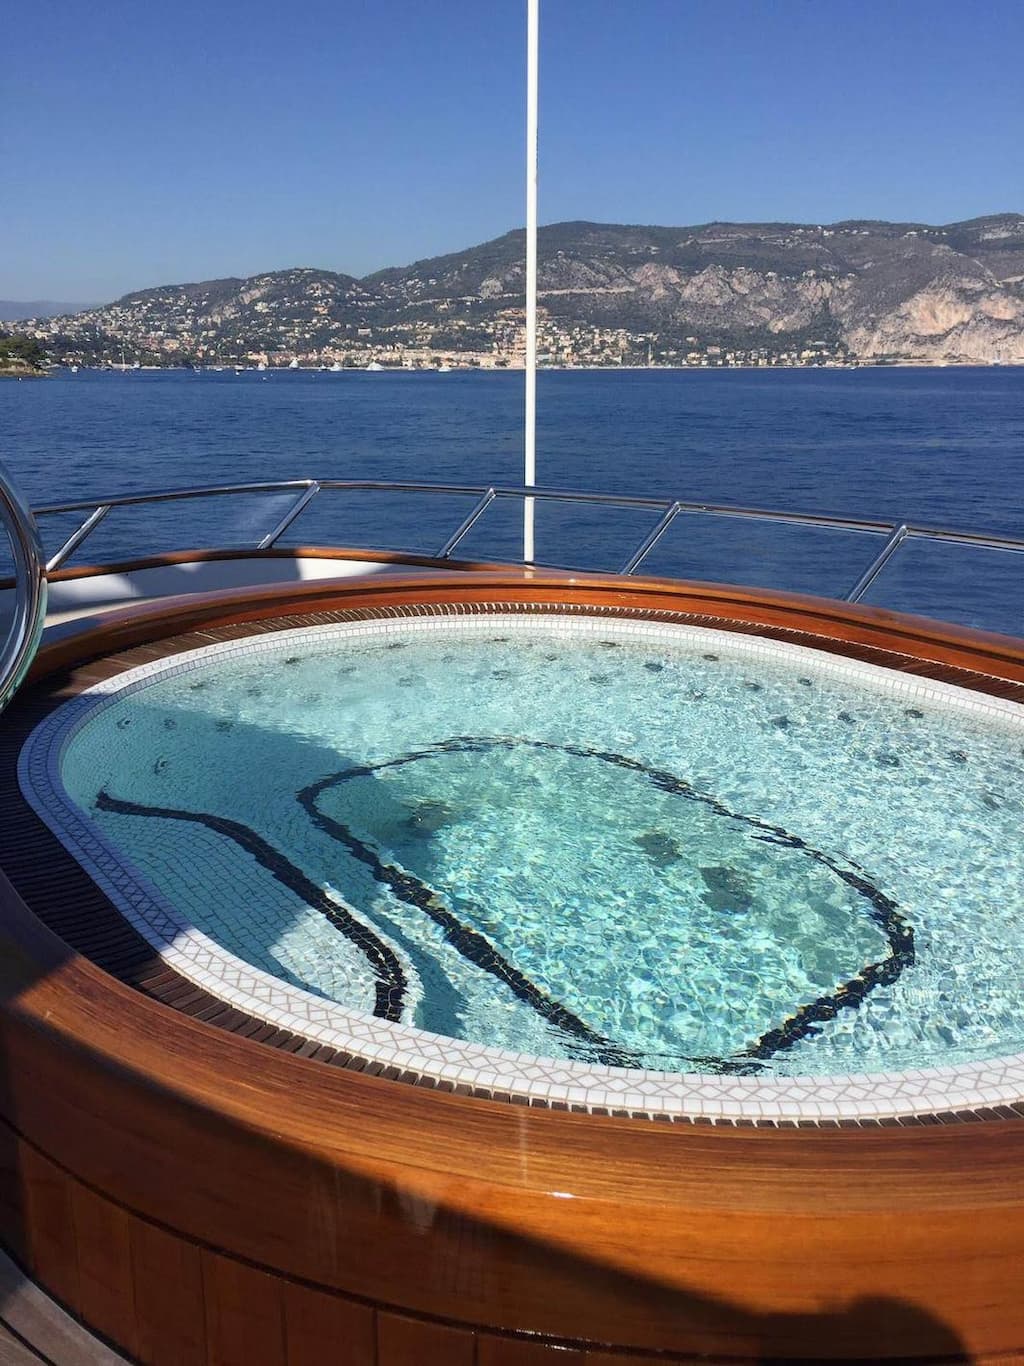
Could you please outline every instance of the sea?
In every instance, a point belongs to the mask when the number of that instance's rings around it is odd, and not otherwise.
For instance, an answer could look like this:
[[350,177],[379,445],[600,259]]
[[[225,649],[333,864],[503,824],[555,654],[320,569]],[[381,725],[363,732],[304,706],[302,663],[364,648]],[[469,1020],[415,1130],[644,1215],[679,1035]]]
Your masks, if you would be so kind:
[[[537,482],[547,488],[921,524],[1024,538],[1024,368],[861,368],[852,369],[545,371],[538,376]],[[479,487],[522,483],[523,376],[521,372],[82,371],[36,380],[0,381],[0,457],[35,506],[152,490],[307,478],[392,481]],[[884,542],[884,536],[684,511],[643,566],[646,572],[845,596]],[[903,545],[869,591],[868,602],[1024,636],[1024,555],[913,539]],[[89,563],[203,545],[250,546],[281,518],[295,493],[277,492],[115,509],[70,563]],[[282,540],[282,544],[349,544],[435,553],[474,504],[471,494],[322,492]],[[555,565],[618,571],[658,519],[658,511],[542,501],[537,506],[537,559]],[[509,558],[521,551],[521,508],[511,500],[497,499],[459,549],[468,558]],[[83,514],[42,517],[43,538],[52,553]]]

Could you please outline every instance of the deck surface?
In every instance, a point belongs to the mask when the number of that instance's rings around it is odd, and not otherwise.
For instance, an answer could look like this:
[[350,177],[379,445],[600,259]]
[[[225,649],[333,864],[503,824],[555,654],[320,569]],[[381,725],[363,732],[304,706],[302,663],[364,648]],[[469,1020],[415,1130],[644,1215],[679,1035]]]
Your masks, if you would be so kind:
[[0,1251],[0,1366],[99,1366],[123,1366],[127,1359],[114,1352],[69,1315],[24,1274],[10,1258]]

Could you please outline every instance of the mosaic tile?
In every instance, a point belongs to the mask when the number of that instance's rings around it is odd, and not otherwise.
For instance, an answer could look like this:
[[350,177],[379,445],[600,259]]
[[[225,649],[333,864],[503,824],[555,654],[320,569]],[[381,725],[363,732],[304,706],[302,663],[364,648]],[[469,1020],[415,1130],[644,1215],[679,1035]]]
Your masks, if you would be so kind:
[[[542,1063],[517,1053],[426,1036],[407,1026],[381,1026],[266,976],[182,922],[177,914],[69,804],[60,780],[61,751],[98,708],[111,705],[156,677],[195,670],[209,658],[260,654],[261,644],[219,643],[106,680],[55,712],[32,736],[21,757],[19,772],[25,796],[168,963],[184,976],[215,983],[218,996],[240,1009],[368,1058],[382,1058],[437,1079],[466,1079],[478,1087],[507,1090],[515,1096],[553,1098],[597,1108],[680,1114],[684,1109],[709,1116],[786,1118],[853,1117],[916,1112],[922,1104],[950,1111],[1024,1096],[1024,1058],[871,1077],[832,1076],[807,1084],[807,1079],[686,1077],[643,1069],[625,1070],[604,1064]],[[796,660],[810,677],[842,677],[939,708],[954,705],[988,716],[1019,716],[1019,705],[996,698],[971,698],[949,684],[897,677],[879,665],[846,661],[799,646],[705,628],[632,622],[616,616],[616,630],[648,640],[675,639],[681,630],[696,634],[710,651],[719,646],[755,659],[770,657]],[[396,631],[520,631],[526,619],[556,626],[556,634],[584,630],[593,636],[606,629],[601,622],[574,618],[571,628],[532,603],[530,613],[458,614],[458,626],[448,620],[402,616],[381,622],[346,623],[271,634],[275,648],[286,638],[386,637]]]

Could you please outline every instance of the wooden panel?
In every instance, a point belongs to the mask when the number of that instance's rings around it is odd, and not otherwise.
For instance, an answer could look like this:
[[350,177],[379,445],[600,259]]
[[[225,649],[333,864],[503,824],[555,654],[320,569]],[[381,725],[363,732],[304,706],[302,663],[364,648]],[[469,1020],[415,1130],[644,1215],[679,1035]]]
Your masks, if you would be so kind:
[[[624,1353],[601,1350],[587,1350],[583,1356],[584,1366],[674,1366],[678,1363],[696,1364],[699,1360],[700,1366],[725,1366],[725,1358],[701,1355],[699,1359],[694,1357],[658,1356],[655,1360],[646,1354],[639,1356],[628,1352]],[[756,1366],[757,1359],[750,1357],[738,1357],[729,1355],[726,1366]],[[759,1366],[763,1366],[764,1357]]]
[[27,1144],[20,1143],[18,1159],[24,1187],[27,1222],[26,1248],[29,1269],[61,1304],[77,1314],[80,1297],[70,1184],[64,1174]]
[[[716,1129],[570,1114],[464,1098],[319,1065],[225,1034],[146,999],[70,953],[0,881],[3,924],[17,953],[0,953],[0,1040],[6,1067],[0,1110],[29,1140],[119,1205],[242,1260],[201,1253],[210,1366],[285,1366],[288,1352],[308,1358],[318,1336],[365,1346],[366,1310],[339,1330],[339,1306],[243,1263],[392,1307],[378,1315],[379,1366],[473,1362],[473,1324],[482,1324],[493,1366],[514,1350],[565,1362],[576,1355],[498,1332],[617,1344],[638,1351],[816,1360],[877,1354],[924,1358],[1015,1351],[1024,1339],[1024,1121],[1012,1115],[985,1123],[869,1131]],[[1024,650],[1016,643],[836,604],[708,587],[607,582],[494,576],[442,577],[299,589],[284,598],[259,590],[211,605],[186,602],[120,614],[105,633],[52,647],[49,664],[75,663],[84,650],[139,641],[155,631],[238,621],[279,621],[283,610],[529,598],[731,615],[837,649],[907,650],[899,667],[991,669],[1010,687],[1024,679]],[[78,1305],[77,1271],[66,1180],[50,1162],[22,1148],[17,1155],[26,1193],[30,1262],[61,1300]],[[197,1321],[195,1261],[133,1232],[138,1311],[153,1342],[162,1324]],[[146,1299],[178,1256],[189,1286],[179,1302]]]
[[[1,1022],[18,1118],[97,1184],[197,1237],[227,1240],[244,1256],[350,1292],[493,1327],[675,1350],[746,1351],[767,1333],[778,1355],[792,1355],[799,1339],[820,1345],[830,1326],[815,1307],[824,1300],[886,1295],[895,1282],[908,1301],[973,1331],[972,1349],[1024,1341],[1020,1273],[1024,1258],[1024,1126],[1017,1122],[872,1132],[715,1130],[613,1120],[477,1102],[327,1069],[207,1029],[136,996],[79,960],[47,974]],[[891,1315],[885,1332],[909,1356],[922,1336],[899,1340],[900,1321]],[[63,1052],[59,1039],[89,1037],[92,1051]],[[854,1320],[843,1332],[866,1343],[877,1330]],[[551,1200],[547,1191],[570,1189],[583,1199]],[[794,1248],[814,1250],[800,1259],[800,1276],[793,1274]],[[138,1084],[146,1074],[167,1079],[161,1088]],[[26,1016],[36,1010],[45,1028],[30,1028]],[[473,1253],[464,1275],[463,1245]]]
[[[584,1366],[642,1366],[672,1366],[679,1358],[661,1358],[655,1363],[651,1363],[650,1358],[638,1358],[631,1354],[614,1353],[602,1350],[587,1350],[584,1355]],[[730,1366],[746,1366],[740,1360],[730,1358]],[[712,1359],[705,1358],[705,1366],[712,1366]]]
[[475,1366],[475,1341],[473,1333],[445,1325],[412,1319],[396,1314],[377,1311],[377,1336],[378,1366]]
[[289,1282],[284,1291],[288,1366],[376,1366],[376,1328],[374,1311],[368,1306]]
[[399,603],[473,603],[501,601],[559,601],[571,604],[691,613],[818,635],[825,649],[829,640],[848,645],[864,645],[1020,680],[1024,675],[1024,644],[1018,639],[959,627],[894,612],[794,594],[763,592],[731,586],[648,579],[628,581],[606,577],[517,570],[447,573],[425,569],[414,577],[394,573],[338,582],[315,581],[164,599],[107,613],[101,626],[76,636],[50,642],[39,651],[29,676],[34,681],[87,656],[127,649],[149,639],[229,623],[260,622],[292,612],[389,607]]
[[140,1219],[132,1219],[131,1234],[135,1302],[138,1327],[138,1356],[148,1366],[205,1366],[207,1357],[201,1254],[196,1246]]
[[281,1282],[274,1277],[209,1251],[202,1252],[202,1269],[206,1309],[207,1355],[208,1366],[287,1366],[285,1339],[283,1292]]
[[129,1218],[121,1209],[75,1182],[72,1187],[72,1204],[78,1264],[79,1295],[78,1312],[86,1324],[133,1355],[138,1354],[138,1336],[135,1316]]
[[[500,1338],[482,1334],[478,1339],[477,1366],[586,1366],[587,1358],[582,1350],[540,1342],[528,1339]],[[619,1366],[629,1366],[619,1357]]]
[[26,1231],[26,1213],[22,1174],[20,1166],[18,1137],[5,1123],[0,1122],[0,1244],[21,1264],[27,1266],[29,1261]]

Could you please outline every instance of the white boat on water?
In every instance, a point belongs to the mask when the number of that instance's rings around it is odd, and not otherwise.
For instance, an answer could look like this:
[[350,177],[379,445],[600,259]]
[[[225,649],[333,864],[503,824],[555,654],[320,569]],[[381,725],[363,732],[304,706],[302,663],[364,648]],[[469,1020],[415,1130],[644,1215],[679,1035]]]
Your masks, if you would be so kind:
[[335,361],[329,368],[331,373],[338,373],[343,370],[343,366],[339,362]]
[[438,368],[438,373],[450,373],[452,370],[452,366],[447,363],[442,363]]
[[375,361],[371,361],[366,367],[367,371],[381,371],[385,368],[381,364]]

